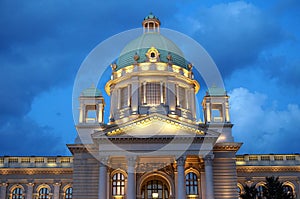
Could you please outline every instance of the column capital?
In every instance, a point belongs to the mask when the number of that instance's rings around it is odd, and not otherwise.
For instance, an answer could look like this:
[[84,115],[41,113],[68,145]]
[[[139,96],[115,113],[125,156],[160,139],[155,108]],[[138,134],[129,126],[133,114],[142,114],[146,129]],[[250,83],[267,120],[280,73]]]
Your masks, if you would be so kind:
[[62,184],[59,182],[55,182],[53,185],[53,186],[58,187]]
[[135,173],[135,169],[137,164],[136,165],[137,160],[137,156],[127,156],[127,169],[128,173]]
[[28,182],[26,185],[29,187],[33,187],[34,185],[34,183],[32,182]]
[[204,157],[204,161],[206,166],[212,166],[213,161],[214,157],[214,155],[213,154],[209,154]]
[[184,166],[185,164],[186,157],[184,156],[179,157],[176,161],[177,162],[177,166]]
[[99,167],[100,166],[101,167],[106,167],[108,165],[109,161],[109,157],[107,156],[100,156],[98,159],[100,163]]
[[137,160],[137,156],[127,156],[127,165],[130,166],[135,167]]
[[9,185],[7,184],[9,183],[4,182],[0,183],[0,186],[4,186],[2,187],[6,186],[5,187]]

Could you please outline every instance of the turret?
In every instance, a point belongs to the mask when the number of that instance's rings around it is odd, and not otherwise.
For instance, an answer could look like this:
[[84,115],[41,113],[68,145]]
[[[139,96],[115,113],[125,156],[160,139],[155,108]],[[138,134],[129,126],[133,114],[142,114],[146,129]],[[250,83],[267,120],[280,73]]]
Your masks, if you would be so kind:
[[228,102],[229,97],[226,92],[223,88],[211,87],[207,92],[204,98],[202,103],[204,114],[204,119],[205,123],[230,123],[229,108],[229,100]]
[[226,91],[222,88],[214,87],[210,87],[212,88],[209,88],[206,94],[203,99],[202,103],[204,115],[204,121],[206,125],[207,125],[209,129],[219,132],[221,134],[217,142],[233,142],[232,129],[233,124],[232,124],[230,120],[229,109],[229,96],[228,96]]
[[79,122],[79,126],[80,124],[103,123],[104,121],[104,105],[105,107],[104,99],[102,95],[100,90],[98,90],[93,84],[91,87],[83,91],[82,92],[79,98],[80,103]]

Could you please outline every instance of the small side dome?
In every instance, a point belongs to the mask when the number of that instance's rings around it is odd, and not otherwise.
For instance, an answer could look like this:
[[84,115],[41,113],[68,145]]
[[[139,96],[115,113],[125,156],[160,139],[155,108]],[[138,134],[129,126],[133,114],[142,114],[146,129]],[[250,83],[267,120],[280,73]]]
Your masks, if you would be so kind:
[[225,89],[220,87],[214,86],[213,86],[209,88],[208,89],[206,93],[206,96],[227,96],[227,93]]
[[91,87],[86,89],[81,92],[81,96],[84,97],[102,97],[102,94],[100,90],[96,88],[94,84],[92,84]]
[[147,15],[144,19],[144,20],[151,19],[155,19],[159,20],[157,16],[156,18],[155,14],[154,16],[152,12],[150,12],[149,15]]

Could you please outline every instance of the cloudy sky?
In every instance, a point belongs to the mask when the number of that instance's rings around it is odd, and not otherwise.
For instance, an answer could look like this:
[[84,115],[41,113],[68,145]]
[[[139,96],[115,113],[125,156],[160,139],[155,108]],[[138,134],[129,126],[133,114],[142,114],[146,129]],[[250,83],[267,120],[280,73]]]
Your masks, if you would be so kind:
[[72,0],[25,0],[1,0],[0,5],[0,108],[0,155],[70,155],[65,144],[74,142],[76,135],[72,112],[72,89],[76,74],[81,64],[90,51],[102,41],[120,32],[140,27],[142,19],[151,11],[161,19],[162,27],[172,29],[188,35],[201,44],[211,56],[220,70],[231,101],[231,117],[235,125],[233,130],[236,141],[245,142],[239,153],[299,153],[300,131],[300,55],[300,0],[240,1],[211,0],[203,1],[144,1],[130,0],[126,1]]

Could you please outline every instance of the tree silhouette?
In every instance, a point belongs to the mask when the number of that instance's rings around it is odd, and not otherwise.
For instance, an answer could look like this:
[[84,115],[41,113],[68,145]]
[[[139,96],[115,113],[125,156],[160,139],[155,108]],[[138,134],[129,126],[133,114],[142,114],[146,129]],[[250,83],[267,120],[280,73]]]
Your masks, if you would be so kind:
[[257,194],[258,192],[256,188],[255,189],[255,185],[250,186],[250,188],[248,185],[244,185],[246,186],[243,186],[244,190],[244,193],[243,193],[239,196],[243,199],[256,199]]
[[279,177],[276,177],[272,176],[270,177],[266,177],[266,183],[263,188],[263,194],[264,198],[269,199],[292,199],[294,198],[293,193],[292,193],[285,191],[285,189],[282,182],[279,181]]

